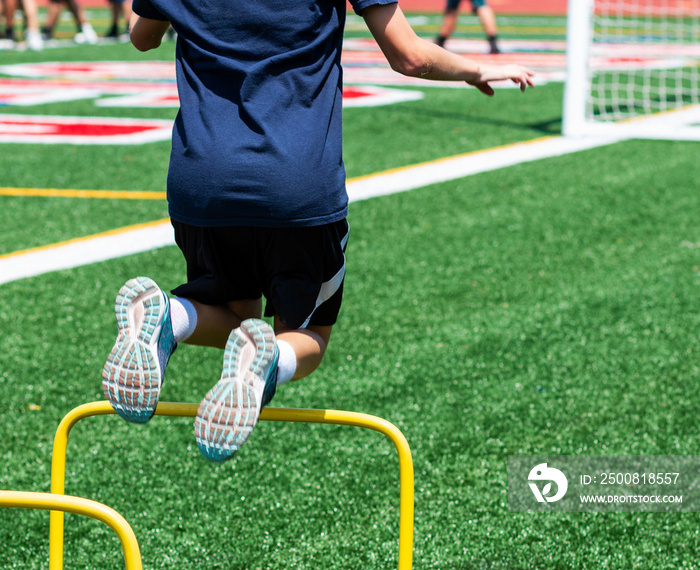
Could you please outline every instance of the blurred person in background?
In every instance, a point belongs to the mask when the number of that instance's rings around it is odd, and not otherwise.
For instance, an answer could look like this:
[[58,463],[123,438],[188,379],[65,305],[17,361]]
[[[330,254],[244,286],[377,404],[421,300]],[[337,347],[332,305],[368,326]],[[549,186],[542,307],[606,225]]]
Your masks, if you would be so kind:
[[[501,53],[498,44],[498,31],[495,14],[491,8],[487,3],[487,0],[469,0],[472,6],[473,12],[478,16],[485,34],[489,43],[490,49],[489,53],[494,54]],[[439,47],[444,47],[445,42],[454,32],[458,23],[459,13],[459,6],[462,0],[448,0],[439,34],[435,42]]]
[[13,42],[17,42],[14,24],[15,14],[18,8],[22,8],[25,19],[25,39],[28,49],[35,51],[39,51],[43,49],[43,43],[39,29],[38,10],[36,0],[4,0],[5,28],[5,37]]
[[47,20],[45,25],[42,29],[42,36],[44,40],[48,40],[52,39],[54,30],[62,11],[64,3],[73,15],[78,31],[74,37],[75,42],[81,44],[95,44],[99,41],[97,35],[89,21],[87,21],[83,10],[76,0],[49,0]]
[[129,30],[129,22],[131,18],[132,10],[131,8],[132,0],[108,0],[111,10],[111,25],[105,35],[108,38],[120,38],[119,23],[120,17],[123,16],[125,20],[124,34],[128,34]]

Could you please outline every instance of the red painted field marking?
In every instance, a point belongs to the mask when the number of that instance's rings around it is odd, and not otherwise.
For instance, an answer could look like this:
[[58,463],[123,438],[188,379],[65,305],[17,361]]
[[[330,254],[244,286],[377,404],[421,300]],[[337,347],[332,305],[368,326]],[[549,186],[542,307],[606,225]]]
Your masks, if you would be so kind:
[[143,120],[115,118],[103,118],[52,116],[18,115],[0,114],[0,142],[11,143],[54,144],[60,143],[81,144],[140,144],[170,139],[173,122],[164,120]]

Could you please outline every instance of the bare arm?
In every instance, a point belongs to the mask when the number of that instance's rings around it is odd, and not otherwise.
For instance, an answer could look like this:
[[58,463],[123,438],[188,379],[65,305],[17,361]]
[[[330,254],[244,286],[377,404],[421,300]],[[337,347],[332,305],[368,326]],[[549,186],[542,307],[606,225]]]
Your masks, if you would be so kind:
[[531,70],[518,65],[499,65],[481,64],[447,51],[432,43],[417,36],[406,19],[397,3],[385,5],[375,5],[367,8],[361,13],[370,31],[393,69],[404,75],[433,80],[443,80],[464,81],[488,95],[495,94],[488,82],[509,79],[518,84],[523,91],[529,86],[533,86]]
[[170,25],[167,21],[156,20],[140,17],[136,13],[132,13],[130,24],[130,38],[133,45],[140,51],[147,51],[159,47],[163,37]]

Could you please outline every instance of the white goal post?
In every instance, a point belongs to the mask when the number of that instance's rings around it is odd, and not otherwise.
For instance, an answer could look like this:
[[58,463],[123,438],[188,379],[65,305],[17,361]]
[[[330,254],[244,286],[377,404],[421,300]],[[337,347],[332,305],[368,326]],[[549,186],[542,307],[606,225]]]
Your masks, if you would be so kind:
[[682,140],[700,140],[700,0],[569,0],[567,18],[567,78],[565,87],[563,113],[563,134],[569,136],[608,135],[629,138],[648,138]]

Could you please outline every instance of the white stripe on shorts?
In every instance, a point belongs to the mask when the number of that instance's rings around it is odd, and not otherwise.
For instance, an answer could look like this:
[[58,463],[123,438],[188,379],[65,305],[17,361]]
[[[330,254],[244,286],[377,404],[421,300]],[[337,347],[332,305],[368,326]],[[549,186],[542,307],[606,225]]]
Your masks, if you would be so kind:
[[[343,254],[343,264],[339,271],[329,280],[323,283],[320,288],[318,296],[316,300],[314,309],[301,326],[302,329],[306,328],[316,309],[322,304],[333,296],[339,289],[343,281],[345,274],[345,254]],[[344,252],[349,236],[349,231],[340,242]]]

